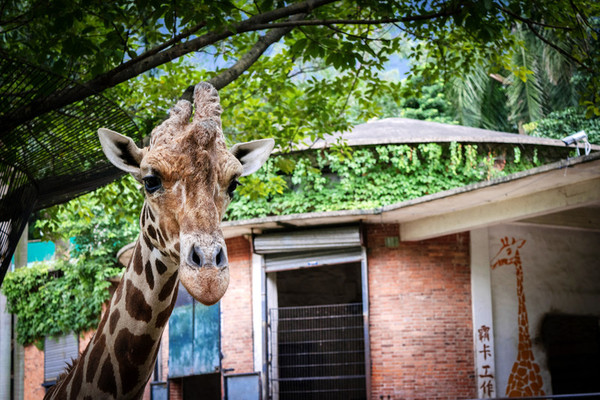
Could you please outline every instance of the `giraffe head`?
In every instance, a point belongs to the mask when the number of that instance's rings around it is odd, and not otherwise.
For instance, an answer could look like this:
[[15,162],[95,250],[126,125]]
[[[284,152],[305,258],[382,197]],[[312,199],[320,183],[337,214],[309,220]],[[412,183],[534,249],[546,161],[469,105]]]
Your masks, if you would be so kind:
[[491,268],[494,269],[500,266],[505,265],[514,265],[516,261],[517,252],[527,241],[523,239],[518,239],[505,237],[501,239],[502,246],[496,255],[492,258],[491,263]]
[[136,179],[144,184],[146,197],[144,211],[141,217],[141,229],[148,246],[170,259],[179,270],[179,278],[191,295],[199,301],[208,305],[216,303],[226,291],[229,280],[228,259],[220,222],[238,184],[238,178],[252,173],[259,169],[267,159],[274,146],[272,138],[234,145],[228,152],[221,127],[221,108],[217,91],[209,83],[199,83],[194,92],[195,111],[192,119],[192,104],[184,100],[179,101],[170,111],[169,118],[153,130],[149,147],[141,149],[129,138],[107,129],[99,129],[99,137],[104,153],[115,166],[133,175]]

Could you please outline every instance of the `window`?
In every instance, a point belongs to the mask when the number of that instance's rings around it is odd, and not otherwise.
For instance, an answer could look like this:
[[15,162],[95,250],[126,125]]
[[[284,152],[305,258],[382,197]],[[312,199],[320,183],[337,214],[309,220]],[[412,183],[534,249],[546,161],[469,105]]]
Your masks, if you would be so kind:
[[67,365],[71,365],[73,360],[77,358],[79,354],[78,337],[74,334],[70,334],[55,338],[45,337],[44,347],[45,351],[44,364],[44,378],[45,386],[50,386],[54,385],[59,375],[66,369]]

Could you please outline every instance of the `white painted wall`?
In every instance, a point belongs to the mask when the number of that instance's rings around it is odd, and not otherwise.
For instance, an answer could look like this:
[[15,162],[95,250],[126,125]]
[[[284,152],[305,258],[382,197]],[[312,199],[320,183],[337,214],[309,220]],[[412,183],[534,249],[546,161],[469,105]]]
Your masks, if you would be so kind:
[[[500,239],[507,236],[527,240],[520,252],[523,268],[526,303],[535,360],[541,368],[545,394],[552,394],[550,373],[547,367],[547,358],[541,341],[535,342],[541,333],[541,325],[544,315],[550,312],[583,315],[600,315],[600,233],[519,225],[503,225],[489,228],[489,247],[490,259],[497,253],[501,246]],[[509,374],[517,355],[518,328],[517,323],[517,302],[515,268],[511,266],[503,266],[491,271],[492,301],[494,326],[497,396],[504,396]]]
[[473,321],[473,341],[475,349],[476,376],[478,399],[497,397],[498,393],[496,384],[494,334],[492,307],[491,282],[491,273],[489,265],[489,248],[488,227],[470,231],[471,245],[471,286]]

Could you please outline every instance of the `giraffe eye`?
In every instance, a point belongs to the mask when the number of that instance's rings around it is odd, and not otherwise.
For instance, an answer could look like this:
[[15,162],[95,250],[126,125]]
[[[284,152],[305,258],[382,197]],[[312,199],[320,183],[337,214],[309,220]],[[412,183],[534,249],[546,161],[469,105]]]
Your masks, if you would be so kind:
[[143,178],[145,188],[148,193],[151,194],[162,188],[162,183],[159,177],[152,175]]
[[233,179],[235,180],[232,180],[227,190],[227,192],[230,198],[232,198],[234,193],[234,192],[239,185],[241,185],[241,184],[237,179]]

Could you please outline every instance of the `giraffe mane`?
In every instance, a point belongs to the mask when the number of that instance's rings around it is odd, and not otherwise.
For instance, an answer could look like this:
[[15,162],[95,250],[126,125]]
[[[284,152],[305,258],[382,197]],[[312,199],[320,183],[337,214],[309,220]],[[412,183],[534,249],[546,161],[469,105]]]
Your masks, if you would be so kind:
[[58,387],[61,382],[65,379],[77,365],[80,359],[81,354],[80,356],[79,354],[78,358],[71,358],[71,362],[66,362],[67,366],[61,374],[57,377],[56,382],[56,383],[47,390],[45,397],[51,397],[52,393],[57,390]]

